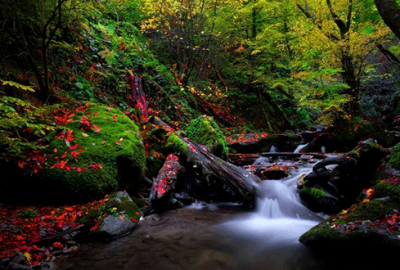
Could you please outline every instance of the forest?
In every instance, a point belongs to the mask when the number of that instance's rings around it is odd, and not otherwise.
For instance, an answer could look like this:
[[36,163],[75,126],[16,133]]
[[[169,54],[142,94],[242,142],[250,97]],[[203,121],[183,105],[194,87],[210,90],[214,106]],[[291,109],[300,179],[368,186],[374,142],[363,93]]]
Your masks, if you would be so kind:
[[[182,269],[199,269],[210,263],[212,269],[295,269],[287,266],[268,266],[266,260],[287,263],[284,255],[270,255],[281,243],[265,238],[271,247],[259,260],[228,254],[201,257],[202,261],[188,251],[190,230],[182,225],[188,223],[196,237],[206,237],[201,232],[210,226],[241,217],[235,224],[243,237],[252,228],[253,216],[240,216],[244,213],[263,216],[255,231],[264,230],[263,237],[274,235],[286,243],[279,232],[277,222],[292,232],[295,245],[315,250],[344,247],[360,250],[362,254],[400,252],[400,51],[400,2],[395,0],[54,0],[0,0],[0,269],[127,269],[133,266],[140,269],[178,269],[172,259],[166,265],[162,258],[188,252],[179,264]],[[101,266],[106,247],[128,237],[137,238],[144,234],[142,243],[133,241],[120,248],[125,255],[113,254],[115,261],[128,261],[125,265]],[[302,251],[304,263],[296,269],[321,269],[320,258]],[[172,232],[183,239],[179,251],[165,254],[152,250],[169,250]],[[327,269],[338,269],[335,259],[331,259]],[[95,243],[97,253],[91,253],[87,243]],[[286,256],[293,259],[292,248],[291,243]],[[137,256],[124,251],[137,248]],[[361,258],[353,262],[358,266],[363,263]],[[286,225],[295,220],[296,227]]]

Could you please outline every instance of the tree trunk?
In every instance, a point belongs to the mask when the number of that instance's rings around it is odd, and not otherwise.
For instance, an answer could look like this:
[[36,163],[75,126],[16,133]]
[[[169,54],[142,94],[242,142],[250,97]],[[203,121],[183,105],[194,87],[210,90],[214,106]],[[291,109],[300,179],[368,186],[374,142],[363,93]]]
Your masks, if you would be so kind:
[[379,13],[383,19],[384,21],[396,36],[400,39],[400,8],[396,1],[397,0],[376,0],[374,1]]
[[342,63],[343,72],[341,73],[343,80],[349,87],[345,92],[350,96],[349,106],[348,111],[351,114],[356,114],[359,110],[359,89],[360,83],[359,78],[356,77],[353,61],[353,59],[351,55],[349,55],[349,48],[345,48],[345,49],[342,53],[341,61]]

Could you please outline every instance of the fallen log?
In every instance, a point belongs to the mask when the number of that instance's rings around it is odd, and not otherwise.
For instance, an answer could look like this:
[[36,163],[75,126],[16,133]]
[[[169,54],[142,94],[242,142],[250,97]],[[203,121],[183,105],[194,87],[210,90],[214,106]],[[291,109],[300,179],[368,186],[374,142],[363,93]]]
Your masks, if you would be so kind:
[[315,153],[302,153],[284,152],[265,152],[261,153],[261,156],[266,157],[272,157],[291,158],[300,158],[303,156],[312,156],[313,158],[320,159],[325,159],[326,157],[326,155],[325,154]]
[[[165,188],[173,193],[178,194],[186,193],[192,198],[209,202],[240,202],[251,209],[255,204],[255,199],[259,196],[258,192],[257,183],[261,182],[259,177],[248,171],[225,161],[209,152],[205,146],[200,145],[195,142],[180,136],[169,126],[158,118],[154,118],[153,122],[166,131],[167,148],[179,157],[179,166],[174,160],[173,164],[168,165],[171,169],[179,167],[179,175],[174,181],[174,187],[167,186],[163,187],[161,191]],[[152,194],[149,196],[152,198],[149,203],[150,208],[157,204],[156,202],[160,197],[161,193],[159,188],[161,181],[167,173],[164,166],[160,171],[159,175],[153,182]]]
[[253,164],[260,156],[260,154],[253,154],[237,153],[239,154],[234,153],[230,153],[228,154],[229,160],[230,162],[238,166],[242,166],[249,165]]
[[[178,199],[182,198],[177,198],[176,194],[179,194],[179,180],[182,177],[178,177],[182,174],[182,167],[179,161],[179,157],[175,155],[171,154],[167,158],[157,177],[153,180],[153,184],[151,190],[148,205],[143,215],[148,215],[156,212],[160,212],[171,209],[182,207],[187,204]],[[192,201],[188,200],[188,204]]]
[[262,182],[259,177],[248,171],[225,161],[217,157],[208,151],[205,147],[198,144],[185,138],[186,139],[181,139],[189,146],[185,154],[187,158],[188,163],[193,165],[201,169],[201,175],[209,184],[216,180],[222,183],[227,191],[239,197],[243,203],[253,208],[255,201],[255,199],[258,195],[256,184]]

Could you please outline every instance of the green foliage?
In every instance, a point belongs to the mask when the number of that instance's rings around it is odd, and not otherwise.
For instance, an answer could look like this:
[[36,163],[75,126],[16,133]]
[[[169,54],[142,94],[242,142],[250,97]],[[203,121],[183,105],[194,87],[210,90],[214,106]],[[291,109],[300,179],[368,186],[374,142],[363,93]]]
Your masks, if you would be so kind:
[[26,157],[29,152],[41,150],[46,147],[40,139],[56,129],[51,123],[51,119],[46,118],[47,114],[47,108],[39,108],[32,105],[29,101],[7,96],[1,96],[0,101],[0,146],[1,152],[0,157],[0,161],[7,162],[19,160]]
[[33,218],[37,216],[38,212],[39,211],[35,210],[28,209],[22,212],[18,213],[18,217],[21,218]]

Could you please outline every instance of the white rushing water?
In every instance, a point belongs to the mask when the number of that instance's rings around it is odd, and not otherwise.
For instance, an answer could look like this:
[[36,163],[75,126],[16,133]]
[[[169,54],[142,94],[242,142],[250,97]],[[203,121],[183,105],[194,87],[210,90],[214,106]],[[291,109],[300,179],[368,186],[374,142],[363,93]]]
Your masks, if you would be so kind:
[[306,144],[298,145],[296,149],[295,148],[294,153],[298,153],[309,144],[307,142]]
[[[300,197],[298,193],[297,183],[297,179],[303,175],[312,171],[312,168],[315,163],[309,163],[290,170],[290,175],[282,180],[267,180],[262,182],[259,187],[262,192],[261,198],[257,202],[257,207],[255,212],[239,218],[241,219],[229,221],[221,225],[222,228],[230,233],[239,235],[242,237],[251,238],[255,241],[260,241],[268,245],[287,243],[288,244],[300,244],[297,239],[305,232],[323,220],[324,216],[311,211],[301,203]],[[259,165],[266,162],[265,158],[261,158],[262,160],[257,160],[254,164]]]

